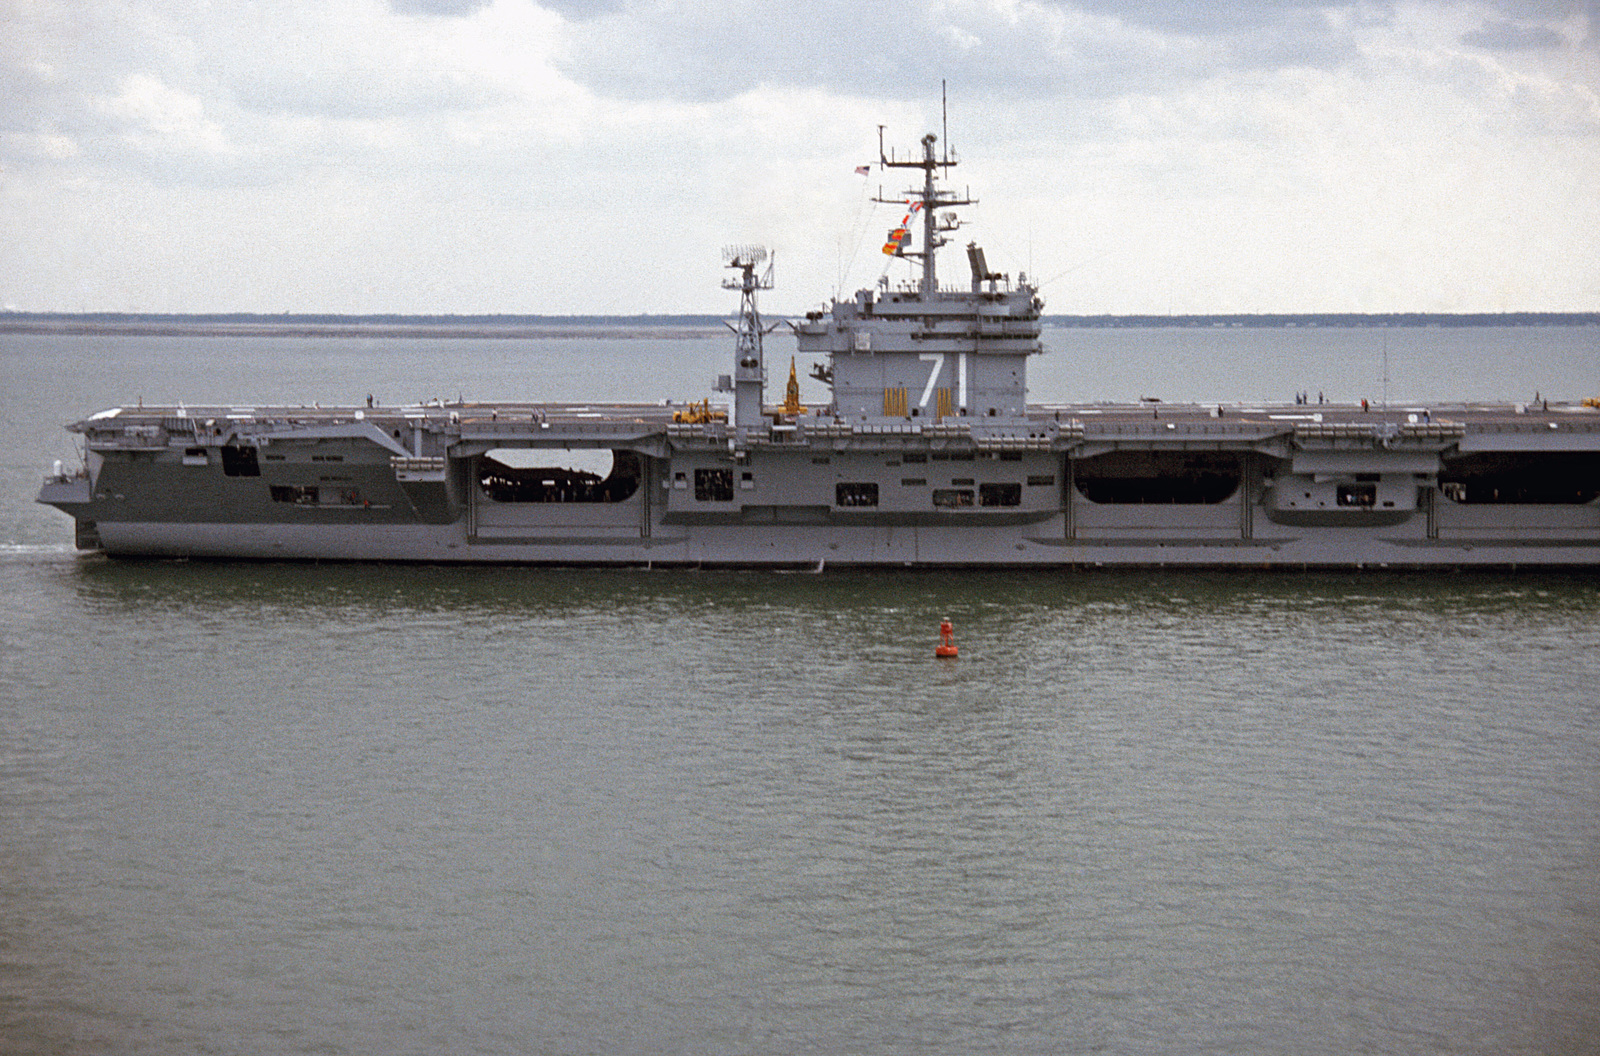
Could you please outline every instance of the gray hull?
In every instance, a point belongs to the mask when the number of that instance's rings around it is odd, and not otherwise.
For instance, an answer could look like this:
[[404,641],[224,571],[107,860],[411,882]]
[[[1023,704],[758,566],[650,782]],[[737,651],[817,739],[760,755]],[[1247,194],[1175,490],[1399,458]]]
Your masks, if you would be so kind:
[[[792,324],[797,350],[833,395],[825,408],[802,407],[793,367],[784,403],[768,405],[758,292],[772,286],[764,250],[732,246],[725,257],[741,299],[732,373],[719,380],[729,408],[536,404],[439,404],[393,408],[219,407],[115,408],[74,424],[88,454],[81,469],[47,479],[39,498],[74,517],[79,545],[120,557],[788,567],[866,566],[1499,567],[1600,566],[1600,410],[1593,406],[1438,406],[1380,411],[1364,406],[1028,405],[1026,361],[1041,350],[1038,287],[991,270],[981,247],[967,245],[968,283],[942,285],[935,262],[967,201],[937,183],[955,162],[937,155],[930,134],[915,156],[879,156],[883,170],[920,173],[921,186],[905,191],[906,220],[888,236],[884,279]],[[906,263],[913,277],[891,283],[887,271]],[[578,466],[576,455],[600,455],[604,468]]]
[[796,528],[755,537],[749,532],[704,530],[680,541],[573,540],[484,546],[471,544],[459,529],[426,527],[365,529],[292,526],[180,525],[132,522],[101,525],[105,553],[128,557],[524,564],[570,566],[837,568],[856,566],[919,567],[967,567],[1342,568],[1405,569],[1481,567],[1532,569],[1600,565],[1600,545],[1590,541],[1430,541],[1357,538],[1327,530],[1292,540],[1243,544],[1233,541],[1070,541],[1033,537],[975,538],[968,532],[932,529],[851,529],[840,532]]
[[[1357,408],[1323,408],[1317,424],[1287,408],[1225,411],[1220,420],[1212,408],[1034,408],[1030,429],[974,438],[970,427],[860,433],[821,416],[733,452],[727,423],[674,424],[661,408],[609,408],[602,417],[577,417],[572,408],[519,406],[363,412],[361,432],[329,436],[355,420],[353,410],[297,411],[282,420],[263,408],[245,435],[207,411],[126,410],[80,423],[92,457],[80,475],[48,479],[39,498],[78,519],[80,545],[120,557],[750,567],[943,566],[1371,567],[1375,568],[1600,566],[1600,415],[1591,409],[1454,408],[1430,412],[1427,426]],[[498,470],[508,451],[555,467],[575,449],[609,452],[613,473],[578,487],[561,469]]]

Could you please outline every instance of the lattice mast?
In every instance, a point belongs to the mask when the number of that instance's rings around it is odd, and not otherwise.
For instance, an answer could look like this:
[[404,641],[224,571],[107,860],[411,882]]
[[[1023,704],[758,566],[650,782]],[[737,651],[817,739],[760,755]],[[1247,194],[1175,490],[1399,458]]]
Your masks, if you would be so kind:
[[[729,324],[736,336],[734,386],[734,424],[736,429],[745,430],[760,424],[763,418],[764,387],[766,379],[763,350],[763,336],[771,330],[763,328],[757,304],[757,291],[773,288],[773,270],[766,248],[758,246],[728,246],[724,250],[725,267],[738,273],[724,279],[722,286],[727,289],[740,291],[741,297],[738,324]],[[757,269],[765,262],[766,270],[758,275]]]

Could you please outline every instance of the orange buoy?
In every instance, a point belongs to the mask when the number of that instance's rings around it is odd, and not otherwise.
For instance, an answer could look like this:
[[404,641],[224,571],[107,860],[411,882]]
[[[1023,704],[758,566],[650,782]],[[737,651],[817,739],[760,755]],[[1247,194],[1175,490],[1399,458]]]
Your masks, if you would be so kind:
[[939,630],[940,636],[940,643],[936,648],[935,653],[936,657],[945,658],[953,658],[958,656],[958,650],[953,640],[953,626],[948,618],[944,618],[941,622]]

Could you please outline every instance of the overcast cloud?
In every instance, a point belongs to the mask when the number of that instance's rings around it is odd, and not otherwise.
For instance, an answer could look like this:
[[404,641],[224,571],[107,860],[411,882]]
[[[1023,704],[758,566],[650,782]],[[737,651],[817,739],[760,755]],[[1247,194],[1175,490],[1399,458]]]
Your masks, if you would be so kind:
[[760,241],[778,254],[772,310],[801,311],[882,273],[881,236],[898,217],[866,200],[879,188],[898,193],[902,177],[853,171],[876,158],[880,123],[888,145],[904,151],[941,124],[939,80],[949,80],[949,136],[962,162],[954,177],[981,198],[960,238],[983,241],[993,266],[1042,278],[1050,312],[1600,310],[1600,1],[1511,0],[1489,3],[1359,3],[971,0],[914,3],[742,0],[322,0],[0,0],[0,305],[27,310],[609,313],[731,311],[718,282],[721,245]]

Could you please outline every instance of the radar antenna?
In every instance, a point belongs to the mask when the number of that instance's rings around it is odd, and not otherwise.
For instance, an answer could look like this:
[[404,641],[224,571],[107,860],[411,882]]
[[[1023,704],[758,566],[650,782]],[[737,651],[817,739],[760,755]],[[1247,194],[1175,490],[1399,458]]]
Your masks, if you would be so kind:
[[[738,430],[747,430],[761,422],[764,395],[765,375],[762,337],[772,329],[763,327],[757,304],[757,291],[773,288],[773,262],[766,247],[751,245],[730,245],[723,249],[724,266],[738,274],[724,278],[722,288],[741,291],[741,298],[738,324],[728,324],[736,336],[734,385],[735,399],[734,423]],[[765,271],[757,274],[762,263],[767,265]]]

